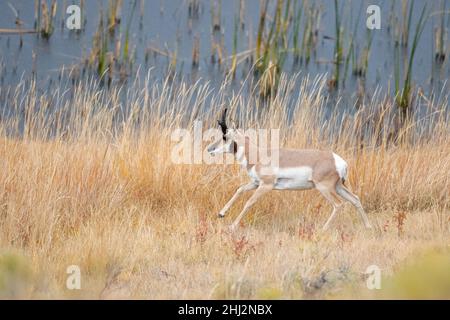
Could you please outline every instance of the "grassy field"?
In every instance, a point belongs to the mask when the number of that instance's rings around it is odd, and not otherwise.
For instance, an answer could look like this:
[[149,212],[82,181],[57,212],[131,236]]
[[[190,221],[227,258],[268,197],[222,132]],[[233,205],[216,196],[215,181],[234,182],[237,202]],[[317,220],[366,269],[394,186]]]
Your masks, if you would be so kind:
[[[324,111],[324,79],[303,81],[292,119],[288,120],[285,105],[294,84],[282,76],[277,95],[269,97],[270,107],[265,107],[252,95],[226,96],[225,91],[211,92],[202,85],[146,84],[144,90],[129,90],[126,111],[120,101],[118,88],[107,90],[83,82],[68,93],[64,89],[48,94],[39,93],[34,86],[19,86],[10,95],[0,126],[0,298],[200,298],[404,298],[431,297],[450,298],[450,196],[450,132],[447,97],[429,100],[419,97],[433,116],[408,120],[402,128],[394,116],[395,107],[389,99],[375,98],[364,103],[355,115],[338,120],[337,109],[325,123],[320,116]],[[350,165],[349,180],[352,190],[359,196],[375,229],[366,230],[351,205],[346,205],[327,233],[319,231],[332,210],[317,191],[273,191],[253,208],[235,233],[230,233],[227,228],[242,207],[245,195],[222,220],[216,215],[235,190],[246,178],[237,165],[178,165],[171,162],[171,134],[177,127],[191,128],[194,119],[203,121],[204,129],[214,126],[221,107],[226,104],[232,105],[232,115],[244,127],[280,128],[283,146],[332,149],[344,157]],[[383,278],[381,290],[367,290],[364,272],[370,264],[380,266]],[[75,264],[81,269],[81,290],[66,289],[67,268]]]

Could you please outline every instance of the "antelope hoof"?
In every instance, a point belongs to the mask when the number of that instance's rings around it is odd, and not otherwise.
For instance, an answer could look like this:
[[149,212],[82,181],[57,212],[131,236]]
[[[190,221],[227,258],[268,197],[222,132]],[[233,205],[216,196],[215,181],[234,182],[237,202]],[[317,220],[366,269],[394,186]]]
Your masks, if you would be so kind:
[[219,213],[218,216],[220,218],[224,218],[225,216],[225,214],[221,213]]

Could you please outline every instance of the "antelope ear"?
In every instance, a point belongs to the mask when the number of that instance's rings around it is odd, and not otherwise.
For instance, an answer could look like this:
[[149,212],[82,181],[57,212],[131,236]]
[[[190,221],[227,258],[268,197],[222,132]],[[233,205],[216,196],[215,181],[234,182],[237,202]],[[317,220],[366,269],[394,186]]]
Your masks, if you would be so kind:
[[222,114],[222,116],[220,120],[218,120],[218,123],[222,131],[223,135],[225,135],[227,131],[226,118],[227,108],[225,108]]

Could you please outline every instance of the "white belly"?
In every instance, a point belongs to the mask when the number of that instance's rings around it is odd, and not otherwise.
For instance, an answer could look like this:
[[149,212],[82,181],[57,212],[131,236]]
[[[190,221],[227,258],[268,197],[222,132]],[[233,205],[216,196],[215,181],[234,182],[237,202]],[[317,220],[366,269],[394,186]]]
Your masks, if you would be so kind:
[[312,180],[312,168],[305,166],[300,167],[292,168],[281,168],[277,170],[276,175],[276,180],[274,185],[274,189],[280,190],[293,189],[310,189],[314,187]]

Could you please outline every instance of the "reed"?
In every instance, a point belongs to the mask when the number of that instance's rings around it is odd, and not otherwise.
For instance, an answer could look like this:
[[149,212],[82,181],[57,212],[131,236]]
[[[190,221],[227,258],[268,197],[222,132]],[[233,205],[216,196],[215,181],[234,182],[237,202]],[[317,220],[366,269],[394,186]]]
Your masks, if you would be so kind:
[[301,50],[301,62],[304,62],[307,66],[310,62],[311,56],[315,51],[318,39],[317,38],[320,26],[320,6],[319,8],[314,1],[309,6],[306,0],[304,5],[306,18],[305,21]]
[[436,31],[435,38],[435,60],[438,64],[442,64],[445,60],[446,56],[445,47],[446,49],[446,42],[445,44],[446,36],[445,38],[446,31],[445,27],[446,5],[446,1],[442,1],[442,6],[440,16],[440,22],[439,26]]
[[193,43],[192,52],[192,68],[194,69],[198,69],[200,61],[200,40],[199,36],[195,36]]
[[168,70],[168,79],[172,79],[174,76],[177,68],[178,56],[178,45],[176,45],[173,54],[169,55],[170,60]]
[[198,0],[189,0],[188,7],[188,15],[190,19],[198,19],[200,15],[200,1]]
[[332,89],[339,87],[341,64],[343,57],[343,50],[342,29],[339,8],[337,0],[334,1],[335,21],[335,38],[334,61],[334,74],[332,78],[329,83],[329,87]]
[[237,55],[238,37],[239,23],[237,18],[235,15],[234,24],[233,39],[232,58],[231,66],[230,70],[233,80],[235,77],[237,65]]
[[[349,43],[347,53],[345,56],[344,68],[343,81],[344,86],[347,78],[349,68],[351,62],[352,65],[352,74],[356,76],[362,74],[358,69],[357,55],[355,45],[355,40],[358,34],[359,27],[361,19],[361,15],[363,7],[364,2],[361,2],[358,10],[358,14],[353,27],[352,32],[349,36]],[[370,51],[370,47],[372,34],[368,30],[367,32],[369,43],[369,47],[368,51]],[[369,56],[367,53],[365,62],[368,63]],[[351,25],[352,20],[350,20],[350,25]],[[352,27],[349,25],[349,29]]]
[[87,22],[85,15],[85,0],[80,0],[80,12],[81,16],[80,17],[81,25],[82,27],[80,31],[84,29]]
[[267,1],[260,14],[260,25],[258,29],[258,33],[256,53],[256,66],[255,71],[261,76],[258,80],[261,86],[259,94],[263,97],[267,97],[275,89],[289,49],[288,46],[288,35],[291,7],[291,2],[287,0],[283,6],[283,0],[277,0],[274,10],[273,18],[267,36],[264,36],[265,22],[265,18],[267,7]]
[[363,49],[360,58],[359,62],[354,61],[356,62],[353,68],[353,74],[357,76],[365,78],[367,72],[370,53],[371,48],[373,39],[373,34],[369,29],[366,34],[367,43]]
[[[294,17],[293,34],[294,59],[294,63],[298,63],[300,59],[301,51],[300,53],[299,42],[299,37],[301,21],[302,16],[303,4],[299,4],[298,1],[294,1],[293,12],[295,13]],[[297,10],[297,6],[298,4],[298,8]]]
[[41,0],[35,0],[34,3],[35,4],[34,9],[34,29],[38,31],[40,27],[41,8]]
[[246,20],[245,16],[246,16],[245,12],[246,9],[245,4],[245,0],[239,0],[239,22],[240,28],[242,31],[245,30],[245,26],[246,24],[245,20]]
[[100,11],[99,23],[95,34],[93,38],[93,42],[91,52],[89,56],[88,65],[90,68],[96,65],[97,75],[103,76],[104,72],[106,68],[106,57],[108,49],[108,44],[104,19],[102,11]]
[[141,0],[139,8],[140,8],[139,13],[140,11],[139,18],[139,28],[141,32],[143,29],[144,22],[145,8],[145,0]]
[[[414,7],[414,0],[402,0],[402,12],[403,20],[401,38],[401,45],[404,47],[408,47],[409,41],[409,36],[411,28],[412,19]],[[409,11],[408,8],[408,2],[409,4]]]
[[117,26],[120,25],[121,21],[121,16],[122,0],[108,0],[107,28],[110,34],[114,35]]
[[[406,61],[405,70],[405,75],[403,81],[403,86],[401,90],[398,85],[399,83],[399,71],[396,71],[396,97],[397,103],[400,108],[404,119],[407,116],[408,108],[411,102],[412,79],[413,63],[416,50],[418,43],[424,29],[427,20],[426,7],[426,3],[422,10],[414,32],[413,42]],[[399,53],[396,54],[397,60],[397,68],[399,68]],[[413,1],[412,3],[410,7],[413,7]]]
[[52,1],[49,7],[46,0],[42,0],[40,8],[41,12],[39,20],[39,29],[41,37],[48,40],[50,38],[54,31],[54,26],[57,7],[57,3],[56,0],[52,0]]
[[255,60],[258,64],[262,64],[261,63],[260,59],[262,54],[263,41],[263,37],[265,28],[265,24],[268,7],[269,1],[267,0],[260,0],[260,8],[259,19],[257,36],[256,45],[255,56]]
[[220,0],[211,0],[211,4],[210,5],[211,9],[210,9],[212,28],[213,32],[220,32],[221,30],[221,13],[222,1]]
[[[190,57],[178,57],[178,61],[189,61],[192,66],[197,66],[196,62],[206,58],[217,66],[215,76],[220,78],[230,73],[236,78],[236,71],[242,61],[246,60],[246,70],[255,70],[252,81],[262,83],[268,79],[274,79],[262,86],[267,89],[275,85],[282,70],[286,71],[285,62],[292,58],[296,69],[301,68],[307,72],[311,62],[318,68],[325,62],[331,71],[329,85],[330,89],[336,89],[347,82],[349,74],[362,81],[368,72],[369,62],[371,53],[373,32],[368,31],[365,42],[357,46],[356,42],[364,1],[359,4],[360,8],[356,22],[349,18],[347,10],[336,0],[329,11],[334,15],[334,35],[323,34],[319,36],[327,41],[334,40],[333,57],[327,57],[321,54],[317,60],[317,45],[320,39],[318,34],[323,27],[321,19],[323,8],[314,1],[268,0],[260,0],[258,23],[253,33],[244,12],[246,8],[245,1],[239,0],[234,1],[236,12],[230,34],[231,43],[225,44],[226,35],[222,25],[222,2],[218,0],[210,0],[211,30],[211,40],[201,40],[206,42],[210,41],[210,52],[206,53],[207,57],[199,56],[204,53],[197,50],[192,30],[187,32],[192,42],[192,52]],[[137,0],[124,7],[123,0],[108,0],[101,3],[105,6],[102,31],[95,34],[93,38],[100,37],[101,41],[93,39],[92,54],[89,58],[91,69],[101,76],[109,63],[105,63],[106,55],[114,44],[120,44],[120,54],[114,53],[113,74],[131,74],[130,68],[134,61],[137,44],[132,44],[131,33],[134,26],[132,22]],[[393,24],[393,32],[388,31],[400,48],[395,47],[395,60],[402,63],[394,63],[395,92],[399,105],[405,106],[412,76],[408,66],[414,55],[411,48],[415,35],[413,34],[415,21],[414,17],[416,3],[412,1],[403,0],[398,5],[390,4],[391,12],[388,25]],[[437,26],[433,39],[433,66],[444,62],[447,48],[445,27],[446,21],[446,2],[442,1],[437,14]],[[35,18],[36,30],[44,37],[50,37],[53,28],[52,5],[46,6],[49,1],[35,0]],[[188,19],[199,16],[204,4],[199,0],[187,0],[183,10],[187,11]],[[0,33],[16,33],[20,35],[33,31],[22,29],[1,29]],[[144,1],[140,0],[139,31],[143,28]],[[143,49],[145,64],[149,64],[149,52],[157,52],[152,50]],[[83,27],[86,22],[83,14],[84,0],[80,0]],[[109,38],[104,46],[103,35],[104,29],[108,30]],[[177,30],[177,41],[182,38],[182,32]],[[270,94],[270,90],[262,90],[263,95]],[[163,1],[159,1],[162,14],[163,12]],[[124,8],[130,9],[124,14]],[[144,39],[141,33],[138,39]],[[238,51],[245,47],[246,51]],[[263,77],[267,70],[271,71]]]
[[125,39],[123,51],[123,61],[126,63],[130,61],[129,49],[130,47],[130,31],[131,25],[133,21],[133,18],[137,3],[137,0],[134,0],[131,5],[130,15],[129,16],[125,32]]

